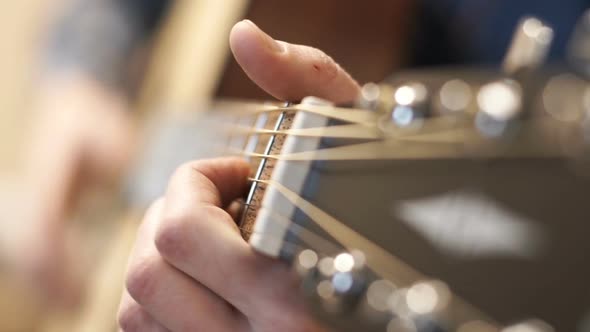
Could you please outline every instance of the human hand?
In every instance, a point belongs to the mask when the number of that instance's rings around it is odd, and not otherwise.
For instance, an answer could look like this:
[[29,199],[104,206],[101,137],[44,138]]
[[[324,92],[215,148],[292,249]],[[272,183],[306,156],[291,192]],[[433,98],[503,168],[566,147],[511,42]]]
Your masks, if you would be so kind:
[[[119,325],[123,331],[250,331],[261,332],[322,331],[323,329],[307,315],[297,294],[297,279],[286,265],[255,252],[241,236],[232,216],[231,202],[242,196],[246,188],[249,166],[243,160],[232,158],[191,162],[179,168],[170,182],[166,195],[149,209],[140,228],[134,250],[129,261],[126,284],[119,311]],[[298,100],[309,94],[339,103],[353,100],[359,92],[359,85],[328,56],[314,48],[275,41],[248,21],[242,21],[233,28],[230,38],[230,44],[237,61],[253,81],[272,95],[281,100]]]
[[241,236],[232,216],[232,202],[243,195],[246,189],[249,166],[244,160],[233,158],[193,161],[180,167],[172,177],[166,195],[149,209],[140,228],[135,246],[129,261],[126,286],[119,312],[119,323],[123,331],[320,331],[319,327],[307,316],[297,295],[296,281],[288,266],[255,252]]
[[86,188],[98,185],[113,184],[125,168],[131,155],[134,138],[134,130],[129,111],[123,98],[86,75],[74,72],[53,75],[42,82],[35,108],[36,121],[26,159],[26,184],[31,192],[28,204],[29,209],[24,217],[26,232],[21,247],[14,255],[16,269],[34,285],[38,293],[55,304],[74,305],[78,299],[82,281],[75,268],[80,258],[66,248],[67,221]]

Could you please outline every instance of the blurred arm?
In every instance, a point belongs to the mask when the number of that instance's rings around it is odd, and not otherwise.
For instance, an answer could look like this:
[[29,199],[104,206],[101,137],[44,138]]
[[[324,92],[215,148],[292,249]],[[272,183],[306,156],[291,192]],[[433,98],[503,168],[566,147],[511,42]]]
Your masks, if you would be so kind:
[[18,258],[26,275],[35,277],[33,281],[47,294],[65,299],[77,291],[70,274],[65,247],[65,222],[79,198],[90,185],[109,183],[123,171],[133,150],[134,132],[129,110],[130,68],[135,61],[136,52],[149,38],[168,3],[164,0],[71,0],[49,34],[38,93],[35,104],[38,117],[32,134],[31,145],[27,153],[27,179],[34,198],[31,206],[30,229],[35,230],[23,243],[24,248]]

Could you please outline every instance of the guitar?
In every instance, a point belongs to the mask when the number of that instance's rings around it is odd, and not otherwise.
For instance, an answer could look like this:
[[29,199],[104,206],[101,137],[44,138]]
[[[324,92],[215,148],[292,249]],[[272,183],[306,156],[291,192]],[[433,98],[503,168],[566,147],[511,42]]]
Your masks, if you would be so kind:
[[[586,239],[590,214],[583,201],[590,190],[586,169],[587,141],[588,79],[576,69],[539,67],[549,47],[551,29],[535,18],[521,22],[502,71],[459,69],[401,73],[380,85],[367,84],[354,107],[337,107],[317,98],[307,98],[297,105],[260,104],[221,102],[212,105],[208,118],[199,120],[200,137],[224,137],[221,154],[243,155],[252,162],[251,184],[238,225],[255,250],[288,262],[301,277],[301,289],[314,316],[337,331],[506,331],[587,331],[590,312],[590,272],[586,258],[590,245]],[[203,158],[217,152],[198,152]]]
[[590,327],[590,269],[587,258],[590,247],[587,237],[590,213],[584,202],[590,191],[587,160],[590,85],[586,77],[574,68],[539,68],[549,47],[552,31],[536,18],[522,20],[502,71],[458,69],[399,74],[380,85],[367,84],[354,108],[341,108],[316,98],[307,98],[297,105],[249,105],[224,102],[213,107],[217,115],[234,121],[227,129],[226,154],[241,154],[252,161],[251,187],[245,202],[239,227],[254,249],[292,264],[302,279],[302,291],[317,318],[339,331],[587,331]]

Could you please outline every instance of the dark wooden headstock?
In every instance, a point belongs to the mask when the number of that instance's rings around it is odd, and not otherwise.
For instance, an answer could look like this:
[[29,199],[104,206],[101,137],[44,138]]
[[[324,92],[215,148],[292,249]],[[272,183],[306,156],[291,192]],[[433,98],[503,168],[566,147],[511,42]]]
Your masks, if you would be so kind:
[[245,214],[246,228],[253,248],[291,263],[303,278],[302,288],[314,312],[329,325],[340,331],[508,331],[584,331],[590,312],[590,270],[587,259],[590,212],[585,201],[590,195],[588,159],[590,111],[590,81],[576,68],[541,66],[551,36],[547,26],[531,18],[522,21],[503,69],[456,68],[399,74],[380,85],[366,85],[355,109],[336,108],[321,100],[309,99],[298,105],[270,112],[277,115],[273,130],[258,130],[255,136],[266,137],[264,148],[245,152],[261,168],[254,173],[251,205]]

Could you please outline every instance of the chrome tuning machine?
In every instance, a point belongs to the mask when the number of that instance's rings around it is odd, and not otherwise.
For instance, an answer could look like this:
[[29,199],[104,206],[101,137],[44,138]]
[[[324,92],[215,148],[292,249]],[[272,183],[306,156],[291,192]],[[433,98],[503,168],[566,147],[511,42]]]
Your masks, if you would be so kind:
[[354,311],[366,288],[366,271],[364,255],[359,251],[344,252],[334,256],[318,257],[316,253],[310,250],[304,250],[295,258],[295,269],[303,276],[303,290],[305,295],[328,312],[342,314]]

